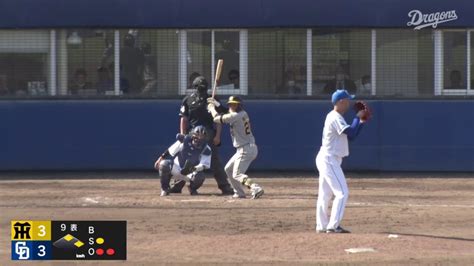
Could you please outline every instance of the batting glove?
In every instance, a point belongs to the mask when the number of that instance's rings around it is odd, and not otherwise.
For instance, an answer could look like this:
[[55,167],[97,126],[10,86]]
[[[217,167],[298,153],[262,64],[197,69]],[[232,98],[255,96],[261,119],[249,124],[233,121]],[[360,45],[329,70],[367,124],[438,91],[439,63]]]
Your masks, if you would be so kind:
[[221,105],[220,102],[213,98],[208,98],[207,100],[208,104],[211,104],[215,106],[215,107],[219,107]]

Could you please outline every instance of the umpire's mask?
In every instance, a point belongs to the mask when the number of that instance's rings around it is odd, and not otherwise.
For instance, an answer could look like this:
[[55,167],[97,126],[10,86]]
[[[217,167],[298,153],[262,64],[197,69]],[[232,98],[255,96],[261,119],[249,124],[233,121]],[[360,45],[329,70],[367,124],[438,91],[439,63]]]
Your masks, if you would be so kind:
[[208,84],[207,80],[202,76],[199,76],[195,78],[192,85],[197,90],[198,94],[203,95],[207,94]]

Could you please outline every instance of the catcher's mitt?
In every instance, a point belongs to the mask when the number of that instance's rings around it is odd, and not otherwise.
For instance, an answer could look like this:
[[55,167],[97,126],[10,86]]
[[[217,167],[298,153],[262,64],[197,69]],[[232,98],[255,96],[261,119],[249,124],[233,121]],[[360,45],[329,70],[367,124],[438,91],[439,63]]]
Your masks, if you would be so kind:
[[362,111],[360,118],[361,120],[366,121],[370,120],[371,116],[372,118],[372,113],[369,107],[365,102],[361,101],[357,101],[354,105],[354,109],[356,113],[357,114]]
[[188,160],[187,159],[183,167],[180,172],[183,175],[187,175],[195,171],[196,170],[194,165],[192,165],[192,163]]

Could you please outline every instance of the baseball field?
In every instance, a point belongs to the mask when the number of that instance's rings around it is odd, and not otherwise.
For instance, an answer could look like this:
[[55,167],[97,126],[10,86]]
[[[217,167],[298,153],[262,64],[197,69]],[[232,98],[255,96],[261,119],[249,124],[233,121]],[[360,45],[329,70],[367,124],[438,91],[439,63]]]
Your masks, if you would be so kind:
[[[265,194],[260,200],[234,199],[228,196],[220,196],[214,180],[207,179],[198,196],[191,196],[186,193],[159,198],[159,181],[154,172],[69,173],[3,173],[0,178],[0,265],[21,265],[16,261],[11,261],[10,220],[127,220],[127,261],[101,262],[110,265],[211,264],[327,264],[400,265],[415,264],[444,265],[474,265],[474,174],[449,174],[347,173],[350,195],[342,225],[353,232],[350,234],[319,234],[315,232],[315,206],[317,195],[317,175],[313,173],[281,173],[259,172],[250,174],[265,188]],[[82,262],[47,261],[40,265],[92,265],[98,262]],[[352,253],[345,251],[352,248],[363,248],[366,252]]]

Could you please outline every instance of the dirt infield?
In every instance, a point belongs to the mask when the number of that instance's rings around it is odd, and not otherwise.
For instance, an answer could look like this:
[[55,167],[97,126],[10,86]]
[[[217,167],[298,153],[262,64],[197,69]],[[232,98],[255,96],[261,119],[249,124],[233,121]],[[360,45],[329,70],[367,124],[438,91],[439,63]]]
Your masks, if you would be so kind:
[[[167,263],[192,264],[288,264],[292,262],[307,264],[369,264],[376,265],[441,264],[474,265],[474,175],[459,174],[452,178],[434,177],[428,174],[408,175],[389,174],[379,175],[347,174],[350,194],[343,225],[354,233],[333,235],[315,233],[315,210],[317,179],[313,173],[293,174],[257,173],[253,175],[265,189],[265,195],[259,200],[244,199],[236,200],[219,195],[213,178],[207,180],[198,197],[185,194],[159,198],[159,180],[152,178],[153,173],[104,173],[100,174],[80,173],[59,173],[51,175],[0,175],[0,234],[0,265],[20,265],[10,260],[10,220],[106,220],[128,220],[128,259],[124,262],[109,262],[108,265],[155,265]],[[67,264],[63,262],[43,262],[42,265],[91,265],[98,262],[72,262]],[[353,254],[345,252],[349,248],[373,248],[376,252]],[[399,238],[388,238],[389,234],[396,234]]]

